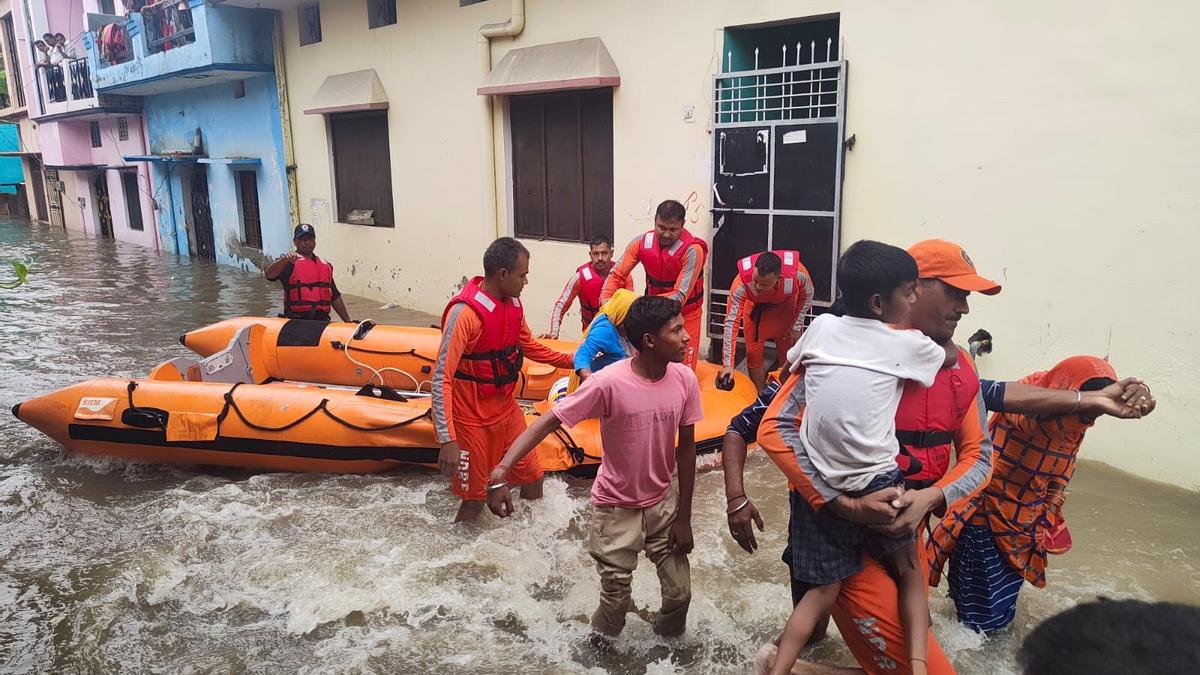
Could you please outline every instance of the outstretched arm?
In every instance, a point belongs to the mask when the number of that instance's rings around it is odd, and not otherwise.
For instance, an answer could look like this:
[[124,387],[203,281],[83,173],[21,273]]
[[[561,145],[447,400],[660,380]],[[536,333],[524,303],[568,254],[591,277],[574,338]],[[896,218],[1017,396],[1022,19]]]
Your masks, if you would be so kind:
[[615,292],[622,288],[632,288],[632,281],[631,277],[632,271],[639,261],[639,247],[642,237],[638,236],[629,242],[619,258],[614,264],[605,280],[599,301],[603,303],[610,299]]
[[526,357],[535,362],[542,363],[569,370],[573,368],[573,355],[555,350],[534,339],[528,325],[522,320],[519,338],[519,343],[523,349]]
[[1075,390],[1049,389],[1019,382],[985,383],[994,390],[999,389],[1000,396],[989,397],[988,401],[993,411],[1039,416],[1048,416],[1075,413],[1112,416],[1124,419],[1137,419],[1152,412],[1157,404],[1148,387],[1139,378],[1126,378],[1097,391],[1080,392]]

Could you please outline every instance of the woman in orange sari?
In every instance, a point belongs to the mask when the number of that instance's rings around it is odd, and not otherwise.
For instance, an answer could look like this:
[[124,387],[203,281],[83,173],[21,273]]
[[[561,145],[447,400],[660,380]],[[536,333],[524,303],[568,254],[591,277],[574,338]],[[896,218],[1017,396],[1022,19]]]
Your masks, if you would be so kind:
[[[944,564],[949,561],[948,582],[960,622],[987,633],[1007,626],[1015,616],[1017,594],[1025,581],[1044,588],[1047,553],[1066,552],[1058,538],[1066,534],[1061,511],[1083,437],[1096,420],[1097,414],[1075,412],[1053,416],[1032,416],[1009,413],[994,413],[989,424],[995,454],[993,475],[987,488],[963,506],[948,513],[933,529],[928,545],[931,563],[931,585],[937,585]],[[1048,370],[1023,378],[1022,383],[1053,389],[1074,390],[1081,400],[1082,392],[1099,390],[1116,382],[1116,373],[1106,361],[1093,356],[1072,356]]]

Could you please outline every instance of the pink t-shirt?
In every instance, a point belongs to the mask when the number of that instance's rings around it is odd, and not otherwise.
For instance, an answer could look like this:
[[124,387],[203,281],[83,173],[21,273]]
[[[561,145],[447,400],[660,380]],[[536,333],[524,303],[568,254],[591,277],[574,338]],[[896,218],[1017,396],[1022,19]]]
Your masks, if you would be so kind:
[[604,455],[592,492],[592,504],[630,508],[645,508],[660,502],[669,491],[676,463],[676,434],[679,427],[696,424],[703,416],[698,382],[693,370],[681,364],[670,363],[663,378],[654,383],[635,374],[631,366],[632,359],[626,359],[609,366],[588,378],[580,388],[553,408],[553,412],[568,428],[586,419],[599,418]]

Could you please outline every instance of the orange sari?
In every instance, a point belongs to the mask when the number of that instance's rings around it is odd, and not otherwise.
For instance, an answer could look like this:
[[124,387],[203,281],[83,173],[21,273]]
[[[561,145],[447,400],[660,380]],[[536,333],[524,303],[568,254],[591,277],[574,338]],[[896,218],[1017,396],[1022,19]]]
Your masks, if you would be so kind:
[[[993,475],[987,488],[965,504],[949,511],[933,529],[927,545],[931,562],[930,583],[935,586],[965,525],[986,525],[991,531],[998,549],[1010,565],[1035,586],[1044,588],[1047,552],[1041,538],[1050,523],[1049,516],[1059,514],[1065,498],[1065,489],[1073,474],[1076,456],[1087,430],[1095,421],[1077,414],[1037,417],[998,412],[990,418],[989,428],[995,450]],[[1076,390],[1089,380],[1096,378],[1118,379],[1108,362],[1093,356],[1072,356],[1049,370],[1032,374],[1019,382],[1051,389]]]

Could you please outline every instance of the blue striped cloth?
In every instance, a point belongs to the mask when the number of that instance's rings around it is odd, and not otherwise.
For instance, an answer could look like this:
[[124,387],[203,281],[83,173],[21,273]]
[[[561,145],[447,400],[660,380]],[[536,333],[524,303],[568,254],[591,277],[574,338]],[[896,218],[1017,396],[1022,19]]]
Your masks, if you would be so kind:
[[1021,574],[1009,564],[999,551],[988,526],[966,525],[958,539],[950,558],[948,577],[950,595],[956,606],[959,621],[973,629],[988,633],[1007,627],[1015,617],[1017,597],[1024,580]]

